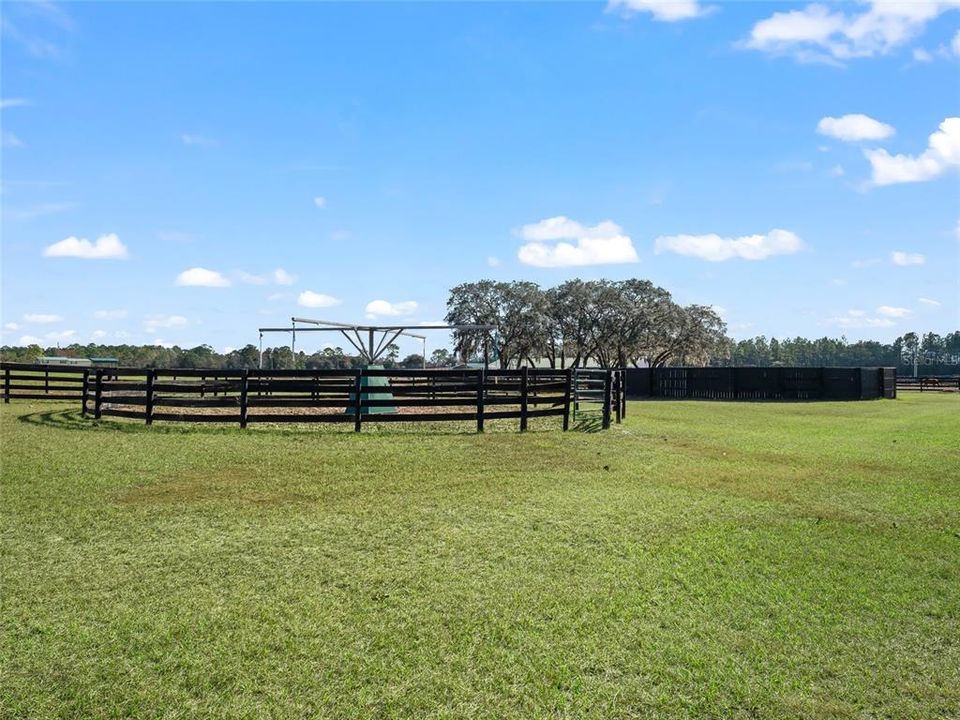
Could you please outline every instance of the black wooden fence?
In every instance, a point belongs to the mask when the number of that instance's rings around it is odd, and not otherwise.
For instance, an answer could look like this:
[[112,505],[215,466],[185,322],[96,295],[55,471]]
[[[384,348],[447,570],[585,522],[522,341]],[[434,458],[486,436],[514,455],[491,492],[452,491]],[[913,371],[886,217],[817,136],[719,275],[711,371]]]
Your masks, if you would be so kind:
[[[4,402],[16,399],[78,400],[84,416],[129,418],[150,424],[159,421],[239,424],[242,428],[254,423],[350,423],[358,432],[363,423],[407,421],[471,421],[482,432],[486,420],[516,419],[522,432],[533,418],[557,417],[565,430],[569,429],[576,385],[572,370],[525,368],[514,370],[222,370],[186,369],[82,368],[2,363]],[[601,427],[608,428],[613,420],[620,422],[626,408],[620,371],[590,371],[593,382],[599,380],[605,389],[600,407]]]
[[690,368],[665,367],[661,368],[633,368],[624,370],[627,397],[632,399],[649,397],[732,400],[859,400],[896,397],[897,381],[895,368],[720,367]]
[[954,392],[960,391],[960,376],[937,376],[927,375],[914,377],[901,375],[896,378],[896,389],[899,391],[931,391]]

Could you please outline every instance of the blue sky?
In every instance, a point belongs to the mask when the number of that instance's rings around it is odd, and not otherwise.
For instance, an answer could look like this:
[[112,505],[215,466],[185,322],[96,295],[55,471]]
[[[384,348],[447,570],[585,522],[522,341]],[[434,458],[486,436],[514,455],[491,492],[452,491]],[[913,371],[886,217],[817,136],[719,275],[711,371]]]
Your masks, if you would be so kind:
[[426,322],[442,319],[449,286],[483,278],[532,280],[548,287],[567,279],[645,277],[669,289],[677,300],[720,307],[734,337],[824,335],[890,340],[908,330],[948,332],[960,324],[960,8],[949,3],[823,5],[634,0],[614,3],[157,4],[3,3],[2,9],[2,343],[150,342],[237,347],[257,340],[257,326],[286,324],[292,314],[341,321]]

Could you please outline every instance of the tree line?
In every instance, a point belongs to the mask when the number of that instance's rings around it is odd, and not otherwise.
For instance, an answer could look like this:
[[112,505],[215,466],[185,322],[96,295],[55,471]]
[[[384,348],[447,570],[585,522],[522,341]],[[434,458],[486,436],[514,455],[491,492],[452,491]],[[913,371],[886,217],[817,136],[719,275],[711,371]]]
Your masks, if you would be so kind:
[[[220,354],[207,344],[191,348],[165,347],[154,345],[131,345],[73,344],[62,348],[33,346],[3,346],[0,350],[2,361],[32,363],[41,355],[83,358],[115,358],[123,367],[166,368],[253,369],[260,367],[260,352],[257,346],[249,344],[242,348]],[[292,352],[289,346],[263,348],[263,368],[268,369],[326,369],[363,367],[362,358],[348,354],[340,347],[328,348],[312,353]],[[420,368],[424,366],[423,358],[419,353],[400,358],[398,346],[389,346],[382,364],[386,367]],[[447,349],[435,350],[427,363],[427,367],[447,367],[451,362],[451,354]]]
[[812,340],[800,337],[780,339],[762,336],[730,343],[726,364],[745,366],[881,366],[911,369],[916,359],[917,365],[937,373],[937,368],[955,373],[960,362],[960,330],[945,334],[908,332],[889,343],[870,341],[849,342],[844,338],[823,338]]

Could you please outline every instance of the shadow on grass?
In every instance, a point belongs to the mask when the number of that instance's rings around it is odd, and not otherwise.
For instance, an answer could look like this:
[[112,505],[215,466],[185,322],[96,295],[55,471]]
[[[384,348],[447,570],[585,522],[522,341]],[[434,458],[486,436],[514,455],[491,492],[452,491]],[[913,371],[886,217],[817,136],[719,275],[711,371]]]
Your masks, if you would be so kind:
[[[156,423],[150,426],[141,422],[107,419],[96,420],[91,416],[84,417],[79,410],[60,409],[22,414],[16,417],[17,421],[32,425],[74,431],[101,431],[108,430],[126,433],[175,434],[248,434],[252,436],[274,435],[295,436],[335,436],[350,437],[355,435],[350,423],[325,424],[265,424],[253,425],[245,430],[235,426],[220,426],[196,423]],[[455,423],[449,420],[433,423],[365,423],[360,435],[395,436],[425,435],[430,436],[477,435],[472,422]],[[513,421],[488,421],[487,434],[517,433],[517,429]],[[598,432],[601,427],[599,419],[586,418],[574,425],[572,429],[583,432]],[[561,431],[551,426],[529,427],[528,432],[537,433]]]
[[598,415],[596,416],[590,415],[588,416],[581,416],[572,424],[572,429],[578,432],[591,433],[602,432],[602,417]]
[[49,427],[65,430],[84,431],[90,431],[105,427],[126,432],[139,431],[143,428],[136,425],[102,420],[98,421],[85,417],[77,410],[52,410],[41,412],[29,413],[17,416],[17,421],[33,425]]

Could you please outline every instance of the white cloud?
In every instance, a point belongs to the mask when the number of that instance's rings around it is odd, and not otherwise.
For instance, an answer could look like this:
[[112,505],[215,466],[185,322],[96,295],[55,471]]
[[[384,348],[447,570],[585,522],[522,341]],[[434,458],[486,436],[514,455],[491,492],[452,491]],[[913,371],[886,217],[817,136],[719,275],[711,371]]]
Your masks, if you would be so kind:
[[20,338],[19,345],[32,345],[57,344],[62,342],[75,341],[77,333],[75,330],[68,330],[50,332],[41,337],[30,335],[25,335]]
[[912,50],[912,55],[915,62],[926,63],[933,61],[933,57],[931,53],[926,50],[922,48],[916,48]]
[[0,109],[6,109],[16,107],[30,106],[32,102],[24,98],[2,98],[0,101]]
[[498,257],[492,256],[488,256],[487,261],[487,265],[490,267],[496,267],[500,266],[501,262]]
[[662,236],[655,239],[655,249],[657,253],[670,252],[716,262],[737,258],[749,260],[763,260],[776,255],[785,255],[797,253],[805,247],[803,241],[795,234],[787,230],[773,229],[769,233],[733,238],[725,238],[715,234]]
[[175,283],[180,286],[204,287],[217,288],[229,287],[232,283],[218,271],[208,269],[200,267],[194,267],[180,273],[176,278]]
[[887,185],[901,183],[920,182],[933,179],[952,169],[960,168],[960,117],[948,117],[940,125],[938,130],[929,136],[927,149],[918,157],[904,154],[892,155],[885,149],[865,149],[864,154],[872,166],[872,184],[877,185]]
[[826,319],[826,324],[836,326],[842,328],[874,328],[891,327],[896,323],[890,317],[871,317],[861,310],[849,310],[846,314]]
[[99,330],[95,330],[91,333],[91,337],[96,340],[105,339],[109,334],[107,331],[98,329]]
[[854,142],[866,140],[878,140],[887,138],[895,134],[895,129],[889,125],[863,114],[846,114],[840,117],[824,117],[818,122],[817,130],[819,134],[836,138],[846,142]]
[[845,169],[840,165],[834,165],[829,171],[829,175],[832,177],[841,177],[845,175]]
[[523,264],[539,267],[566,267],[605,264],[618,264],[638,262],[638,257],[630,237],[624,234],[620,225],[608,220],[591,227],[583,225],[564,216],[557,216],[532,224],[524,225],[518,233],[528,242],[519,248],[518,257]]
[[901,251],[895,251],[891,253],[891,261],[894,265],[901,266],[906,266],[921,265],[925,264],[926,260],[925,256],[919,253],[912,253]]
[[93,318],[98,319],[117,320],[126,318],[128,315],[128,310],[119,309],[117,310],[98,310],[93,313]]
[[35,313],[26,313],[24,316],[24,320],[29,323],[40,324],[49,324],[63,321],[63,317],[57,314]]
[[160,338],[155,338],[152,343],[153,345],[169,349],[174,347],[175,344]]
[[854,268],[860,269],[877,265],[881,263],[883,259],[877,258],[870,258],[866,259],[860,259],[852,261],[851,266]]
[[112,233],[99,236],[93,244],[87,238],[79,238],[72,236],[46,247],[43,253],[44,257],[70,257],[86,259],[127,259],[128,255],[127,249],[116,234]]
[[18,220],[30,220],[35,218],[42,217],[67,211],[77,206],[76,202],[46,202],[18,208],[10,208],[4,214],[6,218]]
[[256,275],[243,271],[237,271],[236,276],[242,283],[258,285],[263,285],[267,283],[267,279],[262,276]]
[[876,313],[881,316],[891,318],[908,318],[912,313],[912,311],[906,308],[882,305],[876,309]]
[[11,132],[7,131],[3,131],[0,135],[0,146],[7,147],[23,147],[24,143],[18,136]]
[[273,282],[277,284],[286,286],[294,284],[298,278],[282,268],[277,268],[272,273]]
[[146,332],[153,334],[159,329],[179,328],[184,327],[188,324],[188,319],[180,315],[146,315],[143,325]]
[[951,49],[955,55],[960,56],[960,30],[958,30],[954,36],[951,42]]
[[368,318],[375,318],[381,316],[408,316],[416,312],[418,305],[415,301],[405,301],[393,303],[385,300],[374,300],[367,304],[365,311]]
[[656,21],[672,22],[696,18],[709,14],[710,9],[699,4],[698,0],[610,0],[607,7],[607,11],[619,11],[625,16],[629,16],[637,12],[650,12]]
[[187,146],[212,147],[219,145],[218,141],[212,138],[197,134],[185,133],[181,135],[181,142]]
[[4,324],[4,330],[9,331],[16,331],[20,329],[20,325],[15,322],[8,322]]
[[[30,31],[23,31],[11,21],[9,17],[0,18],[0,32],[4,37],[17,43],[33,56],[37,58],[58,58],[62,51],[58,45]],[[47,14],[47,8],[57,7],[51,2],[36,2],[29,5],[32,11],[40,9],[42,14]]]
[[323,196],[317,196],[313,198],[314,205],[318,208],[325,208],[327,204],[327,199]]
[[307,290],[300,293],[297,300],[298,304],[303,307],[314,308],[324,308],[338,305],[343,301],[332,296]]
[[76,330],[71,329],[58,332],[48,333],[46,337],[56,342],[71,341],[75,339],[77,334]]
[[279,285],[291,285],[295,283],[298,278],[282,268],[277,268],[269,273],[262,275],[256,275],[243,271],[237,271],[236,276],[240,282],[257,285],[263,285],[271,283]]
[[928,298],[922,297],[917,300],[922,304],[934,307],[938,307],[942,305],[939,301]]
[[743,46],[776,55],[790,55],[800,62],[836,62],[885,54],[909,42],[922,33],[927,23],[946,11],[959,6],[958,0],[902,2],[876,0],[867,5],[864,11],[845,14],[838,5],[811,4],[802,9],[778,12],[754,25]]
[[276,292],[278,293],[273,293],[267,296],[267,301],[272,302],[283,300],[288,300],[294,298],[293,293],[289,292]]

